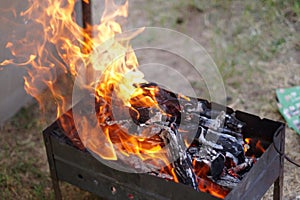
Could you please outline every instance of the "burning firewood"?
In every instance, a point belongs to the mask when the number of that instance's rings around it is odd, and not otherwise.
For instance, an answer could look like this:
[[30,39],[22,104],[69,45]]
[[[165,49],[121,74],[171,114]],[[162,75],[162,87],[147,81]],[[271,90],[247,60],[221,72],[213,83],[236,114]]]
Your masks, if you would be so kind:
[[[145,138],[138,146],[148,145],[153,146],[158,145],[162,148],[166,148],[167,160],[172,161],[168,167],[172,170],[164,170],[159,173],[152,171],[149,173],[162,177],[174,177],[172,178],[167,178],[190,186],[197,190],[202,188],[198,181],[200,179],[204,179],[212,184],[217,184],[226,188],[232,189],[241,180],[242,176],[238,175],[247,171],[252,165],[253,161],[245,156],[242,131],[245,124],[236,118],[234,113],[230,114],[220,111],[211,109],[206,101],[175,94],[159,87],[155,84],[144,84],[137,86],[144,91],[138,96],[132,97],[130,101],[131,105],[129,112],[131,119],[124,118],[116,120],[111,116],[108,120],[101,124],[102,127],[113,126],[118,126],[123,129],[136,136]],[[183,132],[189,132],[189,130],[197,130],[190,133],[194,139],[190,146],[186,147],[182,136]],[[206,163],[208,170],[204,173],[198,173],[196,163]],[[142,101],[147,98],[156,103],[145,105]],[[165,172],[165,176],[160,174]]]
[[170,125],[170,129],[168,130],[162,130],[160,134],[161,138],[163,138],[165,144],[168,144],[168,155],[173,161],[172,166],[175,170],[176,175],[179,182],[192,186],[194,189],[198,190],[198,185],[196,177],[193,169],[192,162],[191,158],[185,150],[183,140],[180,134],[178,133],[177,128],[175,123],[171,123]]
[[[124,107],[121,102],[114,102],[116,108],[120,107],[117,118],[112,111],[112,99],[106,99],[96,98],[96,111],[98,118],[98,126],[105,132],[114,146],[118,163],[122,163],[126,166],[131,166],[133,172],[145,172],[168,180],[182,183],[191,186],[196,190],[205,191],[212,193],[216,196],[223,197],[233,188],[239,183],[246,173],[252,166],[255,161],[254,159],[246,156],[245,152],[251,145],[245,144],[243,134],[243,129],[246,124],[237,119],[234,113],[228,113],[219,109],[212,109],[212,107],[207,101],[175,94],[154,84],[146,84],[135,86],[140,90],[138,95],[131,98],[129,107]],[[77,135],[72,132],[72,138]],[[187,136],[192,139],[187,142]],[[159,157],[155,154],[157,154],[163,157]]]

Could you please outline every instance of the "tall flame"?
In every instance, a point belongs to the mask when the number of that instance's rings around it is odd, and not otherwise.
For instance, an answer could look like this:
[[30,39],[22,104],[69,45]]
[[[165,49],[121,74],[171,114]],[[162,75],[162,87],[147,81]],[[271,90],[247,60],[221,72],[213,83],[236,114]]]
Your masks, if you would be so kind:
[[[58,85],[57,83],[76,79],[80,69],[83,65],[91,75],[97,71],[108,71],[103,77],[107,85],[114,79],[123,75],[136,68],[138,64],[134,53],[129,45],[129,39],[115,38],[122,33],[122,26],[116,22],[116,18],[121,17],[127,17],[128,1],[121,5],[116,5],[114,1],[106,0],[103,15],[99,22],[94,25],[88,24],[83,29],[76,21],[76,16],[75,7],[81,2],[74,0],[50,0],[46,1],[28,0],[29,8],[19,14],[27,22],[25,27],[28,31],[24,37],[13,36],[12,41],[8,41],[6,47],[10,49],[15,59],[5,60],[0,63],[3,66],[10,64],[16,64],[20,66],[31,65],[28,68],[28,74],[24,77],[25,85],[25,90],[37,100],[42,109],[49,96],[42,96],[44,88],[49,88],[50,96],[55,99],[57,107],[57,117],[64,113],[70,106],[71,95],[66,95],[68,91],[72,91],[72,83]],[[143,74],[138,72],[135,73],[131,72],[131,76],[127,75],[120,91],[133,90],[133,86],[128,84],[133,81],[128,79],[133,78],[137,81],[143,79]],[[81,84],[88,89],[93,90],[96,84],[94,80],[90,80],[84,79]],[[99,51],[99,46],[104,53],[100,54],[96,57],[91,56],[93,51]],[[130,91],[117,95],[125,99],[129,99]],[[138,33],[132,33],[132,37]],[[84,1],[86,4],[90,1]],[[60,75],[63,73],[67,75]]]
[[[71,92],[75,78],[80,80],[80,85],[95,95],[98,103],[101,102],[98,112],[98,124],[104,124],[106,119],[110,114],[103,111],[111,105],[111,97],[113,93],[121,100],[123,107],[135,111],[134,106],[149,107],[160,109],[155,99],[158,88],[152,87],[141,89],[135,85],[144,82],[143,75],[138,69],[138,60],[128,41],[144,30],[140,29],[134,32],[124,34],[121,26],[116,20],[121,17],[127,17],[128,1],[121,5],[115,4],[113,0],[105,0],[105,8],[100,21],[93,24],[86,24],[82,28],[76,21],[75,7],[81,2],[74,0],[28,0],[29,8],[19,14],[25,19],[27,32],[20,38],[16,35],[12,35],[12,40],[7,42],[6,46],[11,52],[15,59],[8,59],[1,62],[0,66],[5,66],[9,64],[15,64],[27,68],[27,74],[24,78],[25,90],[37,100],[42,109],[50,97],[55,99],[57,112],[55,117],[59,117],[68,110],[71,104]],[[161,139],[153,137],[149,139],[129,134],[116,125],[102,126],[103,135],[99,138],[98,128],[90,127],[87,119],[82,119],[80,126],[86,129],[89,134],[100,140],[88,140],[86,134],[80,137],[84,145],[104,159],[117,160],[119,156],[127,157],[134,155],[144,161],[149,161],[154,165],[162,162],[169,163],[164,151]],[[222,198],[229,192],[204,179],[199,179],[199,189]],[[62,126],[71,138],[76,138],[76,132],[72,119],[72,114],[68,113],[60,118]],[[160,172],[170,175],[175,182],[179,182],[173,167],[169,165]],[[197,176],[206,175],[205,168],[195,168]],[[95,80],[91,77],[101,71],[101,77]],[[85,70],[85,76],[79,73],[83,66]],[[75,141],[80,148],[84,148],[79,140]],[[14,16],[18,15],[15,10],[11,10]],[[50,95],[43,92],[46,87]],[[81,0],[88,4],[90,0]],[[117,156],[116,149],[120,150]],[[136,112],[138,118],[139,112]]]
[[[137,70],[138,63],[134,52],[129,44],[129,40],[134,37],[144,29],[139,29],[136,31],[122,35],[123,30],[121,26],[117,21],[118,18],[128,16],[128,1],[120,5],[115,4],[113,0],[105,0],[105,8],[102,16],[99,22],[94,24],[86,24],[82,28],[76,21],[76,16],[75,7],[82,2],[74,0],[50,0],[46,1],[28,0],[29,8],[19,14],[27,21],[26,28],[30,29],[26,33],[25,37],[8,41],[6,47],[10,49],[15,58],[14,60],[4,60],[0,65],[15,64],[21,66],[30,65],[24,78],[25,86],[25,90],[37,100],[42,109],[49,99],[49,95],[43,95],[43,90],[47,87],[51,97],[56,101],[57,119],[70,108],[71,94],[74,79],[81,80],[80,85],[91,93],[95,93],[97,97],[108,101],[111,97],[111,89],[122,102],[126,106],[130,106],[130,100],[134,92],[138,95],[140,93],[133,84],[144,82],[142,73]],[[107,146],[96,143],[92,143],[89,147],[96,151],[102,158],[114,160],[117,159],[111,142],[110,135],[113,130],[105,128],[104,132],[105,136],[101,141],[109,144],[107,148],[102,148],[101,152],[95,150],[101,146]],[[127,148],[128,152],[132,152],[137,153],[137,139],[133,137],[129,137],[123,132],[123,138],[120,134],[120,140],[135,142],[131,146],[134,148]],[[61,118],[64,130],[73,130],[69,120]],[[88,78],[100,72],[101,76],[94,80]],[[82,121],[81,126],[88,128],[88,119]],[[79,74],[82,67],[84,67],[86,75]],[[156,147],[152,147],[149,149],[144,149],[144,151],[153,151]],[[89,127],[89,132],[93,132],[93,127]],[[94,133],[97,134],[96,128]]]

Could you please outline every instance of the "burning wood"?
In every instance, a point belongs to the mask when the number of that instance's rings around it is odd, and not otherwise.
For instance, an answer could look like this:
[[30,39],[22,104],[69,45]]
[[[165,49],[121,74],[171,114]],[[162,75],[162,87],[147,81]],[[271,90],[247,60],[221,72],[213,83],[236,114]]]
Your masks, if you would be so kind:
[[172,163],[172,167],[173,167],[176,175],[177,181],[191,186],[195,189],[198,190],[198,186],[197,182],[196,177],[193,170],[191,157],[188,154],[185,150],[183,140],[181,136],[178,132],[176,126],[176,124],[172,123],[170,124],[171,128],[170,129],[166,129],[161,131],[160,135],[163,139],[164,140],[164,144],[168,144],[168,152],[167,150],[168,155],[174,162]]
[[[126,149],[130,152],[130,147],[122,143],[118,137],[117,133],[122,129],[122,134],[134,134],[134,137],[143,137],[136,145],[143,148],[137,150],[141,152],[154,147],[165,149],[166,159],[172,162],[163,169],[158,169],[154,162],[147,166],[152,170],[148,173],[161,177],[188,185],[197,190],[205,191],[222,198],[234,187],[239,183],[245,174],[251,167],[256,159],[245,156],[244,145],[245,147],[242,131],[245,124],[236,118],[234,113],[228,114],[223,111],[219,111],[210,109],[206,101],[194,98],[190,98],[178,95],[163,89],[154,84],[145,84],[136,87],[143,90],[141,94],[130,99],[131,106],[129,112],[132,119],[114,119],[111,109],[107,107],[105,115],[107,119],[103,120],[103,112],[99,117],[99,123],[102,128],[110,130],[110,136],[112,143],[118,144],[121,149]],[[193,140],[191,144],[187,147],[182,136],[187,133],[192,134]],[[158,104],[144,104],[147,97]],[[120,159],[128,163],[127,157],[121,156]],[[188,130],[196,130],[194,133]],[[130,166],[137,166],[131,163]]]
[[[96,111],[98,118],[98,124],[104,132],[108,133],[107,136],[114,146],[114,150],[119,163],[132,167],[132,172],[146,172],[152,175],[163,178],[170,181],[179,182],[192,187],[196,190],[209,193],[218,197],[223,198],[240,182],[256,161],[258,150],[264,151],[263,147],[258,140],[251,138],[244,138],[243,130],[247,125],[236,118],[234,113],[211,109],[211,105],[207,101],[195,98],[191,98],[178,95],[161,88],[154,84],[143,84],[135,87],[143,91],[130,99],[130,107],[126,107],[119,101],[113,102],[117,108],[117,118],[112,111],[112,99],[104,100],[101,98],[96,98]],[[77,146],[82,149],[83,145],[73,127],[70,127],[71,115],[66,115],[67,117],[62,117],[61,122],[67,121],[68,126],[63,130],[71,130],[68,136],[73,142]],[[102,155],[90,147],[86,147],[95,154]],[[191,138],[191,141],[187,141],[186,135]]]

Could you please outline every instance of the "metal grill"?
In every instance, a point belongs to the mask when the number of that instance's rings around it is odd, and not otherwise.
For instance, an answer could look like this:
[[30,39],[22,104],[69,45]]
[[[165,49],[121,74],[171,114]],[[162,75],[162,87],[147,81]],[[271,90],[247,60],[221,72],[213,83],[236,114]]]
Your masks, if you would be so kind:
[[[62,198],[59,186],[59,181],[65,181],[106,199],[139,199],[148,200],[159,199],[163,200],[168,199],[192,199],[219,199],[207,193],[199,192],[185,185],[168,181],[163,179],[146,174],[127,173],[115,170],[101,163],[88,152],[75,147],[72,143],[66,136],[60,124],[59,119],[47,128],[43,132],[50,169],[51,176],[56,199]],[[268,147],[256,163],[238,185],[227,195],[225,199],[260,199],[274,183],[274,192],[273,197],[277,200],[282,199],[283,179],[283,164],[284,158],[275,150],[274,145],[282,152],[284,153],[285,125],[281,123],[266,119],[261,119],[254,115],[248,114],[244,112],[236,111],[236,117],[247,124],[243,134],[245,138],[250,138],[259,139],[268,144]],[[71,110],[64,115],[70,116]],[[233,110],[228,107],[227,110]]]

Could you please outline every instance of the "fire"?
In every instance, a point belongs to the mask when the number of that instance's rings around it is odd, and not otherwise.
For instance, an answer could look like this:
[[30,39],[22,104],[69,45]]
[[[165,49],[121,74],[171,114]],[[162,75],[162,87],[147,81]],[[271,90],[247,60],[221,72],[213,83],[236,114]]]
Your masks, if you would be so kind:
[[[74,9],[81,2],[74,0],[50,0],[46,1],[28,0],[29,8],[18,15],[27,22],[23,29],[27,29],[26,35],[22,37],[13,34],[11,40],[7,42],[6,48],[9,48],[15,59],[9,59],[1,62],[0,66],[4,66],[10,64],[14,64],[27,67],[28,74],[24,77],[25,86],[25,90],[37,100],[42,109],[50,96],[55,100],[57,107],[57,118],[68,110],[71,104],[71,94],[65,94],[72,90],[73,84],[59,86],[59,83],[77,78],[81,78],[78,73],[82,66],[87,69],[87,75],[81,80],[81,86],[93,91],[97,84],[95,80],[90,80],[86,77],[92,77],[95,72],[107,72],[103,76],[106,86],[112,81],[120,82],[120,77],[124,78],[119,89],[118,97],[128,100],[134,87],[132,85],[133,81],[138,84],[144,76],[141,73],[132,71],[138,66],[136,57],[129,44],[129,40],[143,30],[142,29],[125,37],[122,36],[122,26],[116,22],[116,18],[121,17],[127,17],[128,1],[121,5],[116,5],[114,1],[106,0],[103,15],[99,22],[94,25],[88,24],[83,29],[76,21],[76,13]],[[93,57],[93,52],[104,51],[97,57]],[[47,87],[50,94],[46,97],[42,95]],[[13,9],[9,12],[17,13]]]
[[245,138],[244,151],[246,153],[250,147],[249,145],[250,143],[250,138]]
[[251,148],[253,155],[251,155],[255,157],[254,154],[259,154],[257,155],[264,153],[266,150],[261,143],[262,142],[258,139],[254,138],[247,138],[243,139],[245,140],[244,150],[246,154]]
[[[80,2],[75,0],[28,0],[29,5],[28,9],[18,14],[26,20],[26,27],[28,31],[23,38],[19,38],[14,34],[5,47],[9,48],[15,59],[1,61],[0,66],[5,66],[12,63],[27,68],[27,74],[24,78],[25,90],[37,100],[41,108],[45,110],[45,105],[50,97],[56,101],[56,117],[61,120],[61,124],[70,139],[78,145],[81,149],[88,148],[102,158],[108,160],[116,160],[120,157],[126,158],[134,156],[155,166],[160,166],[159,163],[166,163],[167,167],[159,172],[171,175],[173,182],[179,182],[173,167],[168,165],[169,161],[164,148],[165,144],[160,137],[154,136],[147,138],[133,134],[129,134],[129,130],[122,129],[117,123],[106,127],[107,119],[114,117],[112,113],[113,95],[120,101],[123,112],[130,110],[135,118],[140,119],[140,115],[136,108],[143,107],[158,109],[164,116],[169,114],[160,108],[155,97],[159,91],[158,87],[147,87],[141,88],[138,84],[145,83],[144,76],[138,69],[138,60],[128,41],[144,30],[140,28],[138,31],[123,35],[122,26],[116,20],[121,17],[127,17],[128,1],[121,5],[117,5],[111,0],[105,0],[105,9],[99,22],[81,27],[76,21],[75,6]],[[90,126],[87,119],[82,120],[79,128],[86,130],[79,140],[72,118],[72,114],[68,113],[61,117],[71,106],[71,93],[75,78],[80,80],[80,86],[96,96],[98,124],[104,134],[99,134],[98,129]],[[208,192],[217,197],[224,198],[229,191],[203,178],[208,174],[206,166],[198,167],[199,163],[194,163],[199,185],[199,191]],[[79,74],[82,66],[85,70],[85,75]],[[101,74],[101,77],[93,78],[95,74]],[[183,95],[179,97],[190,100]],[[43,92],[46,87],[49,93]],[[88,0],[83,1],[89,4]]]
[[[112,160],[117,160],[116,154],[121,154],[127,157],[133,156],[137,157],[143,161],[146,161],[154,165],[160,166],[156,163],[164,162],[166,166],[170,162],[166,154],[166,152],[163,148],[165,145],[161,138],[157,135],[150,136],[145,132],[145,136],[136,134],[129,134],[130,130],[120,128],[120,126],[116,124],[112,125],[106,125],[108,119],[114,119],[111,106],[112,104],[111,94],[117,86],[118,80],[112,81],[110,87],[105,87],[106,85],[102,83],[98,86],[96,91],[99,98],[98,100],[100,105],[98,115],[99,124],[103,124],[101,127],[103,132],[106,136],[106,140],[111,144],[110,148],[105,150],[97,148],[97,146],[92,150],[96,152],[104,158],[103,154],[110,152],[111,157],[105,157],[105,159]],[[141,88],[137,86],[133,90],[129,99],[122,99],[123,104],[121,111],[127,112],[127,110],[131,110],[133,114],[132,115],[139,121],[140,115],[136,108],[141,107],[149,107],[160,109],[156,101],[155,96],[158,91],[158,87],[149,87]],[[175,181],[177,180],[176,176],[171,168],[167,172],[172,174]],[[162,111],[164,115],[167,114]],[[148,131],[146,128],[144,132]]]
[[[154,96],[156,92],[156,88],[149,88],[146,96],[143,90],[136,85],[147,81],[143,80],[143,75],[138,69],[138,61],[132,48],[129,44],[129,40],[144,30],[142,29],[124,34],[121,25],[117,21],[118,17],[128,17],[128,0],[124,4],[118,5],[110,0],[105,0],[105,8],[100,21],[93,24],[86,24],[82,28],[76,21],[75,7],[81,2],[74,0],[48,0],[44,1],[28,0],[28,9],[18,14],[13,10],[9,11],[23,18],[26,22],[25,28],[29,30],[20,38],[16,35],[12,36],[11,40],[7,42],[6,48],[9,48],[15,58],[2,61],[0,66],[11,64],[27,67],[27,74],[24,78],[25,90],[38,101],[41,109],[45,110],[45,104],[51,99],[55,99],[56,109],[56,117],[61,120],[61,124],[71,140],[79,136],[74,131],[74,126],[71,115],[67,117],[58,118],[64,113],[71,107],[71,92],[75,79],[80,81],[81,87],[95,94],[96,101],[103,101],[107,104],[99,106],[99,124],[103,123],[107,116],[103,113],[105,106],[110,105],[113,94],[122,101],[123,107],[134,111],[133,105],[153,106],[158,108]],[[104,135],[99,136],[96,128],[88,126],[88,119],[83,119],[80,126],[96,137],[100,137],[102,140],[90,142],[85,134],[80,137],[82,143],[78,142],[79,146],[88,146],[90,150],[95,151],[100,157],[110,160],[117,160],[116,147],[123,156],[135,155],[143,160],[151,159],[154,163],[157,158],[164,162],[168,162],[164,156],[160,157],[162,146],[140,137],[130,135],[118,126],[102,126]],[[81,67],[85,68],[86,75],[80,74]],[[94,80],[94,74],[102,74]],[[47,93],[43,92],[47,88]]]
[[255,149],[259,149],[263,154],[265,151],[265,150],[263,146],[262,145],[260,140],[258,140],[255,146],[257,148]]
[[198,186],[199,190],[203,192],[207,192],[219,198],[225,198],[225,197],[230,191],[229,189],[222,187],[215,183],[210,180],[207,176],[210,170],[210,166],[207,164],[203,162],[198,162],[195,160],[193,160],[193,164],[197,177],[199,185]]

